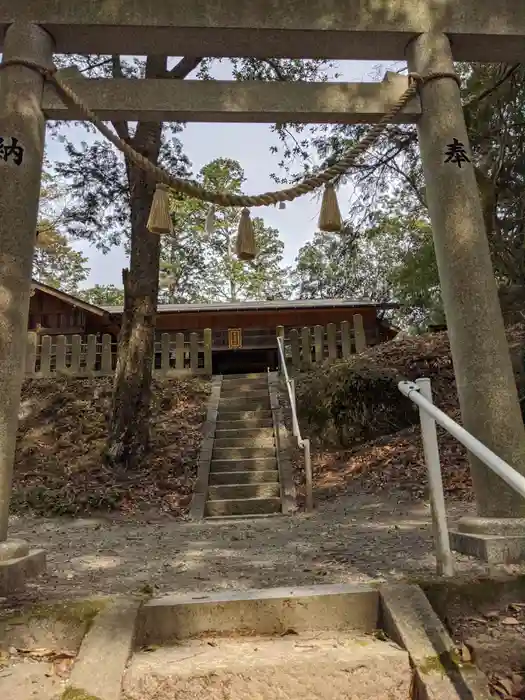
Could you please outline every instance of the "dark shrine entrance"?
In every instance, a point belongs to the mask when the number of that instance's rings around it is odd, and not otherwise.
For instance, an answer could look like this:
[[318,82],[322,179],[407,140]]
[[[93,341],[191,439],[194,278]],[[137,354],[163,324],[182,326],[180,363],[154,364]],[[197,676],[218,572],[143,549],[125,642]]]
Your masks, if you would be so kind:
[[273,349],[237,349],[217,351],[213,352],[212,363],[212,368],[213,374],[237,374],[258,373],[277,370],[278,363],[277,358],[277,348]]

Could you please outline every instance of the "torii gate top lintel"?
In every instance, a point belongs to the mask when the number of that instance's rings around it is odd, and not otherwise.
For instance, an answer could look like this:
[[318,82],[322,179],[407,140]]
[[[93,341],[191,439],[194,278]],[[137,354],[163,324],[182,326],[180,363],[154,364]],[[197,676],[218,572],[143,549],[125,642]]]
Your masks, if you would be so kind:
[[57,53],[96,53],[134,55],[156,54],[231,57],[235,56],[350,59],[361,60],[403,60],[408,41],[420,34],[432,31],[445,33],[451,38],[455,60],[486,62],[512,62],[525,59],[525,3],[521,0],[362,0],[289,0],[285,4],[278,0],[180,0],[173,2],[166,0],[116,0],[90,3],[55,0],[51,3],[41,0],[0,0],[0,37],[4,35],[6,27],[16,19],[34,22],[46,28],[55,39]]

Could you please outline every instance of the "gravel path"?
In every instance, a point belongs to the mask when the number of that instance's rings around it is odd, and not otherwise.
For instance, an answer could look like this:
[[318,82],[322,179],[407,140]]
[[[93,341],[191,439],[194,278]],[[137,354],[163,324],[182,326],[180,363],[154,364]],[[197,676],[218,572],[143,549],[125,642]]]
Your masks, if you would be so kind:
[[[42,547],[48,552],[48,572],[37,582],[30,585],[28,595],[49,598],[67,598],[110,593],[127,593],[259,588],[287,585],[305,585],[398,578],[408,574],[432,574],[435,570],[428,505],[365,495],[359,495],[321,504],[315,514],[247,521],[195,523],[169,520],[144,522],[128,521],[113,522],[103,519],[64,520],[13,518],[9,535],[27,539],[33,547]],[[457,554],[457,570],[474,574],[487,573],[487,566]],[[449,507],[450,522],[467,512],[468,506],[462,504]]]

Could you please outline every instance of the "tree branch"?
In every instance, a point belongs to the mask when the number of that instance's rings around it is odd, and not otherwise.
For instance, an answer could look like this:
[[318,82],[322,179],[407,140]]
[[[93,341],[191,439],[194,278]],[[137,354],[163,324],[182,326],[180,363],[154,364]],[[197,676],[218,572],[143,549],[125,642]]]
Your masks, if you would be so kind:
[[188,57],[184,57],[170,70],[166,71],[166,77],[176,79],[183,80],[194,70],[198,67],[203,60],[203,58]]
[[276,75],[278,80],[286,83],[287,79],[282,72],[279,66],[273,59],[267,58],[265,59],[261,59],[262,61],[263,62],[268,64],[274,71]]
[[101,61],[92,65],[87,65],[85,68],[79,69],[79,72],[82,73],[101,67],[108,64],[112,62],[112,59],[105,59]]
[[492,85],[479,93],[473,96],[469,101],[464,104],[463,109],[467,110],[489,96],[511,77],[521,65],[520,63],[514,63],[504,73],[501,78]]

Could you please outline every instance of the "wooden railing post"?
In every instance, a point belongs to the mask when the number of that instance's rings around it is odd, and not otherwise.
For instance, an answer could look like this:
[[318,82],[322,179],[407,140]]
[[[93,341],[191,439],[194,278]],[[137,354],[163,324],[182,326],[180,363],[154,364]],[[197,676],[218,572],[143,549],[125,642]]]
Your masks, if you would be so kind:
[[303,327],[301,330],[302,362],[302,365],[304,369],[310,368],[312,363],[311,346],[311,333],[309,327]]
[[51,358],[51,336],[43,336],[41,343],[40,368],[40,373],[44,376],[49,376],[50,372]]
[[184,371],[185,367],[185,359],[184,355],[185,347],[184,333],[176,333],[176,370],[180,372]]
[[295,373],[299,371],[301,367],[300,351],[299,342],[299,335],[297,329],[292,329],[289,334],[289,338],[291,350],[292,373]]
[[348,358],[351,354],[351,344],[350,325],[348,321],[343,321],[341,324],[341,350],[343,358]]
[[[281,326],[281,325],[276,327],[276,335],[278,339],[282,337],[283,343],[283,352],[284,350],[284,339],[285,335],[284,330],[284,326]],[[278,365],[279,371],[282,375],[283,372],[282,363],[280,352],[278,352]]]
[[111,375],[113,372],[112,349],[111,336],[108,334],[104,334],[102,337],[102,346],[101,369],[101,373],[105,375]]
[[361,314],[356,314],[353,316],[354,328],[354,335],[356,351],[358,353],[362,352],[367,348],[365,330],[364,332],[363,318]]
[[315,356],[315,363],[318,364],[323,362],[324,354],[324,326],[316,325],[314,329]]
[[213,373],[212,343],[212,330],[208,328],[204,330],[203,334],[204,344],[204,370],[205,374],[211,376]]
[[337,360],[337,329],[335,323],[329,323],[327,326],[327,335],[328,355],[329,360]]

